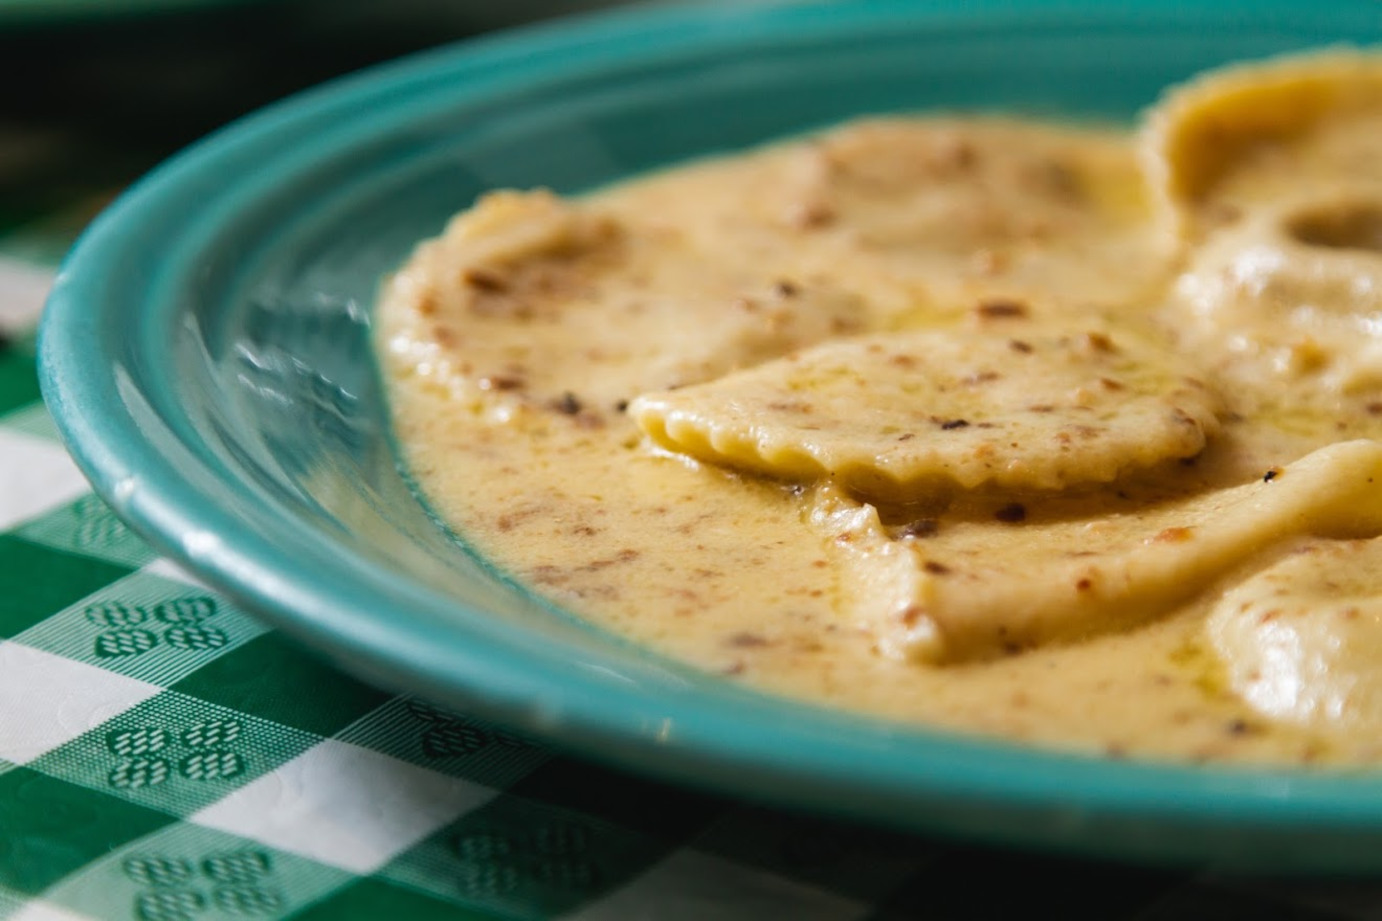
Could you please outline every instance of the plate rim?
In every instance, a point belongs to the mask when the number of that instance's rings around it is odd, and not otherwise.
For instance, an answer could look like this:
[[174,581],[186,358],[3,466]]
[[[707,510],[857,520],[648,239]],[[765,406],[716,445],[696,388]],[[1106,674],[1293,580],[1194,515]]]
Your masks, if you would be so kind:
[[[1269,768],[1234,768],[1114,761],[860,719],[770,697],[727,716],[703,688],[657,701],[674,728],[662,737],[645,699],[594,681],[552,650],[525,650],[501,630],[479,633],[491,646],[458,662],[456,648],[412,627],[379,624],[377,601],[412,604],[432,613],[457,606],[433,592],[395,582],[386,594],[349,592],[279,565],[262,536],[202,494],[149,440],[118,379],[119,361],[98,333],[103,282],[144,223],[159,215],[207,169],[247,149],[317,122],[337,122],[350,108],[395,94],[424,101],[445,81],[470,80],[457,94],[481,95],[512,82],[523,84],[594,59],[605,65],[661,49],[756,37],[769,27],[823,31],[843,24],[884,26],[896,16],[933,14],[940,25],[964,4],[895,2],[875,5],[658,7],[607,11],[445,46],[329,82],[254,113],[186,149],[137,182],[93,223],[64,262],[44,313],[40,336],[40,383],[68,448],[101,497],[156,548],[232,598],[352,671],[393,686],[471,698],[477,713],[521,726],[564,748],[691,783],[898,824],[888,801],[1069,812],[1089,821],[1150,823],[1169,830],[1223,830],[1226,825],[1267,834],[1300,831],[1382,834],[1382,801],[1376,776]],[[1090,842],[1010,828],[985,837],[1087,850]],[[1056,16],[1071,4],[1003,3],[993,0],[959,18],[981,17],[1014,7]],[[1202,859],[1191,841],[1181,855],[1154,844],[1141,858]],[[183,539],[196,531],[216,534],[221,546],[212,553]],[[800,747],[819,740],[825,730],[833,743],[799,761]],[[1106,11],[1153,10],[1155,4],[1122,2],[1100,7]],[[131,348],[152,348],[157,329],[143,329]],[[809,716],[805,724],[779,721],[782,716]],[[463,664],[470,679],[458,685],[455,672]],[[1215,7],[1231,16],[1234,2]],[[928,827],[906,817],[904,827]]]

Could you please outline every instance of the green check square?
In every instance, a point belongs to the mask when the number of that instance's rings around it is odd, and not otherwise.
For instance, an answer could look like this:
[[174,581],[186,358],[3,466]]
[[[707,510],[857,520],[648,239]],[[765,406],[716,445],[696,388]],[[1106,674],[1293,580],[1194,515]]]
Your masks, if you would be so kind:
[[24,893],[38,894],[60,879],[119,846],[167,825],[172,819],[162,813],[25,768],[19,768],[0,775],[0,884]]
[[106,587],[15,638],[29,646],[160,686],[167,686],[264,633],[267,628],[223,600],[201,588],[140,571]]
[[0,638],[12,637],[109,584],[132,573],[132,568],[66,552],[31,542],[9,534],[0,534]]
[[93,917],[128,917],[145,921],[221,921],[249,917],[286,917],[328,895],[356,878],[347,872],[242,837],[194,825],[178,823],[168,826],[116,850],[69,876],[44,894],[45,901]]
[[41,397],[37,379],[37,367],[34,357],[15,348],[7,348],[0,342],[0,415],[39,401]]
[[296,921],[374,921],[385,918],[407,919],[407,921],[503,921],[511,916],[464,908],[417,891],[401,887],[382,880],[366,878],[350,885],[295,916]]
[[171,687],[178,692],[322,736],[331,736],[389,700],[391,695],[342,674],[278,634],[269,633],[261,636],[202,668]]
[[93,494],[87,494],[68,504],[52,510],[22,525],[14,533],[33,542],[135,568],[142,567],[157,558],[155,552],[123,523],[103,501]]
[[437,832],[393,860],[375,875],[381,878],[427,892],[469,909],[521,917],[553,917],[571,912],[635,878],[682,844],[680,840],[645,834],[578,811],[503,794]]
[[181,817],[188,816],[299,755],[321,739],[311,734],[172,692],[160,693],[30,763],[33,770]]
[[500,727],[447,711],[417,698],[399,697],[386,703],[336,735],[338,739],[378,751],[429,769],[459,777],[493,788],[506,788],[550,758],[547,751]]

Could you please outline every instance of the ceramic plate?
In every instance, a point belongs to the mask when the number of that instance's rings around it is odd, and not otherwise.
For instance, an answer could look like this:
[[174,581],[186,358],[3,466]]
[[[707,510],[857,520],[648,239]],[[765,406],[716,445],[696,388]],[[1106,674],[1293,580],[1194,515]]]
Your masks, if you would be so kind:
[[1043,115],[1129,119],[1164,86],[1212,64],[1344,39],[1377,41],[1382,25],[1371,0],[1305,6],[1290,2],[932,2],[867,4],[721,5],[620,12],[444,49],[337,82],[264,111],[189,149],[139,183],[94,224],[67,261],[49,305],[42,337],[44,391],[79,462],[114,509],[164,552],[357,675],[427,695],[611,762],[711,788],[914,828],[1123,857],[1293,868],[1382,868],[1382,782],[1377,777],[1139,765],[1052,754],[833,714],[750,692],[651,655],[553,610],[503,580],[434,522],[398,471],[369,342],[370,309],[380,278],[485,187],[540,185],[575,192],[671,162],[789,134],[862,113],[980,106]]

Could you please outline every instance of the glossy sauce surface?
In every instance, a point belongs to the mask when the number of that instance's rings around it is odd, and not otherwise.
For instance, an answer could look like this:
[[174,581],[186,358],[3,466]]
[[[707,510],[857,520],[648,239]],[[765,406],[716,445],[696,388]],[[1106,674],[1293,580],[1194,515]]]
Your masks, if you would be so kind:
[[[1369,683],[1382,583],[1371,564],[1382,515],[1372,482],[1382,458],[1382,396],[1373,373],[1382,325],[1382,245],[1374,242],[1374,177],[1339,166],[1382,154],[1382,97],[1368,90],[1334,94],[1304,106],[1290,130],[1255,126],[1253,115],[1304,80],[1350,87],[1373,79],[1370,59],[1325,57],[1227,73],[1169,98],[1138,134],[991,117],[862,119],[810,138],[668,170],[570,201],[540,191],[492,193],[421,247],[385,288],[377,321],[400,441],[430,501],[489,559],[559,605],[651,648],[763,690],[878,716],[1118,757],[1359,764],[1382,758],[1382,686]],[[1194,126],[1208,117],[1245,135],[1233,162],[1205,165]],[[1243,85],[1277,92],[1241,101]],[[1343,602],[1319,602],[1347,581]]]

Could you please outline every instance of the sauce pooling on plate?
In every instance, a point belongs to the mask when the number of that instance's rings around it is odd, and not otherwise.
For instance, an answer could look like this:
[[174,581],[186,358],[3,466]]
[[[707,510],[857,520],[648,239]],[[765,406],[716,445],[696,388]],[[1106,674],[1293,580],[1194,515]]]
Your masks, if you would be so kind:
[[731,680],[829,707],[1108,756],[1234,762],[1373,764],[1382,753],[1382,474],[1382,58],[1340,51],[1225,69],[1170,92],[1133,133],[993,117],[869,118],[807,138],[676,168],[569,201],[542,190],[491,192],[424,244],[384,288],[377,324],[398,432],[412,470],[431,500],[484,555],[540,594],[606,628]]

